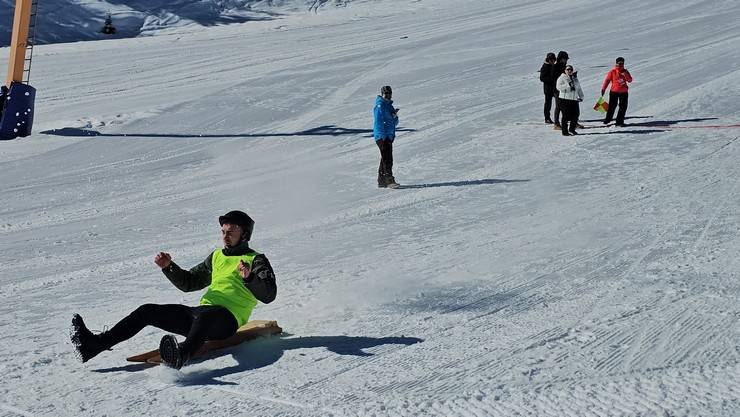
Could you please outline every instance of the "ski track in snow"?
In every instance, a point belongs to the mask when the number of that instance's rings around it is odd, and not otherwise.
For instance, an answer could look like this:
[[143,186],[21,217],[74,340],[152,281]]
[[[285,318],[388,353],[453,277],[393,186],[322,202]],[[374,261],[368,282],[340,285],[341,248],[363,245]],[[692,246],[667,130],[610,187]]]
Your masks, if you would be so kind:
[[[3,348],[0,352],[0,415],[66,415],[481,416],[553,415],[584,416],[733,416],[740,413],[740,312],[738,308],[740,144],[736,130],[692,127],[738,124],[735,112],[740,6],[730,1],[592,3],[575,0],[563,11],[558,2],[406,1],[361,2],[309,17],[299,15],[172,36],[41,46],[34,53],[34,86],[39,90],[35,135],[0,145],[0,284]],[[184,267],[195,265],[219,244],[216,216],[235,207],[246,209],[257,221],[253,244],[268,255],[279,277],[278,301],[255,309],[254,319],[277,319],[287,333],[240,346],[177,371],[125,363],[128,354],[155,346],[163,333],[151,328],[84,365],[77,363],[66,335],[72,312],[80,312],[90,327],[101,331],[144,302],[195,304],[200,293],[179,293],[152,265],[153,254],[165,249]],[[542,90],[535,74],[547,50],[568,49],[588,97],[581,107],[582,136],[564,138],[539,122]],[[370,138],[372,102],[380,85],[393,84],[402,119],[395,151],[396,177],[408,188],[394,191],[373,188],[377,149]],[[602,127],[589,105],[615,55],[625,55],[634,78],[626,129]],[[623,49],[604,49],[604,36]],[[98,136],[73,136],[85,129]]]

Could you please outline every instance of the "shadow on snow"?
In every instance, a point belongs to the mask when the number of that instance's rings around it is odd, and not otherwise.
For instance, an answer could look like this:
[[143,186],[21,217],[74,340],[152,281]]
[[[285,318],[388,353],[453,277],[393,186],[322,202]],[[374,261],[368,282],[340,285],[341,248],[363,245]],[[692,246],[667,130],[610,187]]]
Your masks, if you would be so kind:
[[[230,353],[237,362],[236,365],[220,369],[204,370],[198,370],[182,374],[178,379],[177,383],[181,385],[238,385],[237,383],[220,381],[216,379],[228,375],[261,368],[272,364],[278,361],[286,351],[300,349],[323,348],[336,354],[363,357],[370,357],[374,355],[363,350],[374,347],[388,344],[409,346],[424,341],[420,338],[403,336],[394,337],[332,336],[313,336],[290,338],[291,334],[283,333],[280,337],[264,338],[258,339],[233,348],[216,351],[201,358],[194,359],[193,363],[197,363]],[[133,364],[124,366],[98,369],[93,372],[106,373],[124,371],[133,372],[151,368],[152,364]],[[183,370],[188,371],[186,366]]]
[[[634,119],[645,119],[652,118],[655,116],[627,116],[626,115],[625,120]],[[581,120],[579,121],[586,122],[602,122],[605,118],[603,117],[598,119],[593,119]]]
[[[707,118],[693,118],[689,119],[667,120],[653,120],[641,122],[630,123],[626,126],[630,127],[668,127],[682,123],[701,122],[719,119],[715,117],[709,117]],[[624,120],[633,119],[650,119],[654,116],[627,116]],[[594,119],[584,120],[584,122],[602,122],[603,118],[599,119]],[[627,132],[631,134],[636,132]]]
[[[644,134],[664,132],[667,130],[661,129],[646,129],[644,130],[616,130],[605,132],[582,133],[579,131],[577,136],[594,135],[598,135],[621,134]],[[632,124],[628,126],[635,126]]]
[[643,122],[635,123],[631,123],[627,126],[644,127],[667,127],[675,125],[681,123],[696,122],[700,122],[712,120],[719,120],[715,117],[711,117],[709,118],[699,118],[676,120],[659,120]]
[[451,182],[432,183],[403,185],[398,188],[403,189],[414,189],[425,188],[448,187],[455,187],[477,185],[485,185],[503,183],[507,183],[528,182],[531,180],[516,180],[494,179],[480,179],[478,180],[457,181]]

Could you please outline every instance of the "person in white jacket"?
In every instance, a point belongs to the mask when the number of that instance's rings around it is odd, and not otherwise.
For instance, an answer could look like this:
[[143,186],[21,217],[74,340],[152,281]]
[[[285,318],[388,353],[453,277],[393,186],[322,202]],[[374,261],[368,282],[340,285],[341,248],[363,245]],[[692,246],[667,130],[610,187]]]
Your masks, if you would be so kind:
[[562,135],[567,136],[577,134],[576,129],[579,116],[580,115],[579,104],[583,99],[584,95],[577,77],[577,73],[574,70],[573,66],[567,65],[563,74],[558,79],[556,83],[556,87],[559,92],[559,105],[563,114],[561,122]]

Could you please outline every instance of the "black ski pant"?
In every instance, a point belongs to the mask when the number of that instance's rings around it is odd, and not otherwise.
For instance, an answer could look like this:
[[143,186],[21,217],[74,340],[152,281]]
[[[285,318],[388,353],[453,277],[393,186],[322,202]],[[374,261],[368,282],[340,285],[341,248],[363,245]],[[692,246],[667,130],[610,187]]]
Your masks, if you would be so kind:
[[109,330],[101,335],[106,344],[112,346],[132,337],[147,326],[152,326],[186,337],[185,341],[180,344],[181,350],[188,355],[194,354],[207,340],[219,340],[227,338],[236,333],[238,325],[236,319],[230,311],[224,307],[218,306],[203,306],[193,307],[177,304],[143,304]]
[[560,103],[560,107],[562,111],[563,115],[561,123],[561,129],[563,134],[576,131],[577,123],[580,114],[580,110],[578,101],[574,100],[558,99]]
[[[544,115],[545,121],[551,121],[551,115],[552,103],[554,96],[555,98],[554,88],[546,86],[544,88],[544,95],[545,99],[544,106]],[[556,105],[557,107],[557,102]]]
[[555,103],[555,107],[553,113],[553,117],[552,119],[555,124],[559,124],[560,122],[560,116],[561,110],[560,106],[559,91],[555,89],[554,93]]
[[618,102],[619,109],[617,113],[616,124],[619,125],[623,125],[627,109],[628,103],[628,93],[618,93],[610,91],[609,96],[609,103],[606,115],[604,120],[604,124],[610,123],[613,117]]
[[390,139],[381,139],[375,141],[380,151],[381,157],[378,172],[378,186],[386,186],[389,182],[394,181],[392,169],[393,165],[393,141]]

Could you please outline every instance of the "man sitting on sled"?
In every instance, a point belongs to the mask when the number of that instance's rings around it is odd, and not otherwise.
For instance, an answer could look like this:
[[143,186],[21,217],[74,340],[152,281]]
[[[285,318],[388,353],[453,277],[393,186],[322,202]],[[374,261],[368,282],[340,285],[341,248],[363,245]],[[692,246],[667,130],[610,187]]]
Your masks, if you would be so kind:
[[277,290],[274,272],[267,258],[251,249],[249,245],[254,223],[246,213],[239,211],[232,211],[219,217],[224,248],[215,250],[205,260],[188,271],[182,269],[174,263],[169,253],[161,252],[155,256],[154,261],[168,278],[178,289],[187,292],[208,288],[197,307],[174,304],[143,304],[109,330],[95,335],[88,330],[79,314],[74,314],[71,338],[82,361],[85,362],[115,345],[132,337],[146,326],[152,326],[187,337],[179,343],[174,335],[168,334],[161,339],[159,350],[163,363],[179,370],[206,341],[226,339],[235,334],[238,328],[245,324],[257,302],[270,303],[275,299]]

